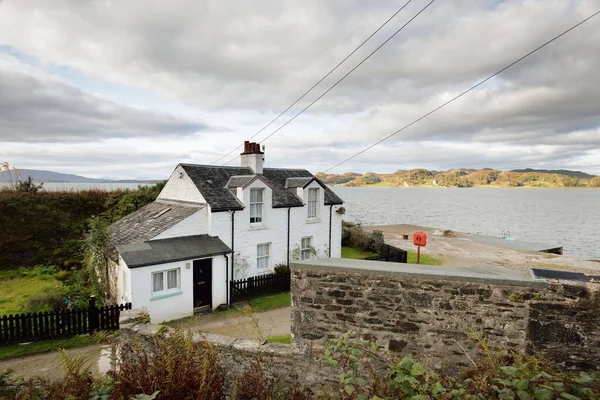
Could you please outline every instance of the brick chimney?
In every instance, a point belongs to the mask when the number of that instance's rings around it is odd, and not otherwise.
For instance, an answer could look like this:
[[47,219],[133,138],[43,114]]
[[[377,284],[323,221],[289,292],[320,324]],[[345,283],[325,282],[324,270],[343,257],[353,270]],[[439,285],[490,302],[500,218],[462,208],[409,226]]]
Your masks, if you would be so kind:
[[241,155],[241,166],[250,168],[256,174],[263,174],[264,154],[260,148],[260,144],[252,142],[246,141],[244,143],[244,151]]

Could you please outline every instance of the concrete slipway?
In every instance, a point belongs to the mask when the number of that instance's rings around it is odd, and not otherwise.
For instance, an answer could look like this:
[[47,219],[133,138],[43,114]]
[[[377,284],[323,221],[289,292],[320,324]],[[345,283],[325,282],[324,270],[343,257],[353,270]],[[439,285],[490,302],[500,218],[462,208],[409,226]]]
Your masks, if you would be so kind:
[[[545,244],[526,242],[518,240],[507,240],[500,237],[495,237],[456,232],[456,237],[438,236],[432,234],[437,228],[403,224],[397,225],[382,225],[366,227],[368,231],[379,230],[383,232],[387,243],[400,248],[414,251],[417,247],[412,244],[412,233],[419,231],[427,233],[427,246],[421,248],[421,253],[436,257],[442,266],[463,267],[481,267],[490,271],[495,267],[501,267],[529,272],[531,268],[552,269],[571,271],[579,271],[597,274],[600,270],[600,263],[565,255],[552,254],[544,252],[561,248],[560,244]],[[409,239],[404,241],[403,235],[408,235]]]

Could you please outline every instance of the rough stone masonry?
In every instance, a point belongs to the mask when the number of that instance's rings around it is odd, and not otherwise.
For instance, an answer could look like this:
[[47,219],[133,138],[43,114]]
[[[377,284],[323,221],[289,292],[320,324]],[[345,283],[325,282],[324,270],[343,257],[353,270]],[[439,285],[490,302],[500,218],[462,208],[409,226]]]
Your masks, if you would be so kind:
[[528,272],[507,270],[496,267],[466,268],[439,267],[356,260],[329,259],[299,262],[292,265],[292,343],[295,352],[304,354],[310,358],[318,356],[329,339],[351,330],[362,340],[372,341],[394,352],[428,362],[433,367],[456,371],[462,366],[470,365],[469,356],[476,359],[478,347],[474,338],[486,338],[492,347],[532,354],[542,351],[564,368],[577,367],[589,369],[600,369],[600,300],[598,284],[559,281],[549,282],[533,279]]

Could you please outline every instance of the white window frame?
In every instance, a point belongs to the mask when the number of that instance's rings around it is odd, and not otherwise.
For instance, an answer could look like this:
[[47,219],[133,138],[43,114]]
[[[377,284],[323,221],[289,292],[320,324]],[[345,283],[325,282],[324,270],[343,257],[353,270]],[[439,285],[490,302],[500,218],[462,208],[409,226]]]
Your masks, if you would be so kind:
[[301,260],[308,260],[313,258],[312,247],[312,243],[313,237],[311,236],[309,237],[303,237],[301,240]]
[[[153,296],[157,296],[170,293],[179,292],[181,289],[181,268],[173,268],[169,269],[155,272],[152,273],[151,278],[151,290]],[[169,274],[168,273],[176,270],[177,276],[177,282],[176,286],[172,288],[168,288],[168,278]],[[159,275],[162,274],[162,289],[158,290],[155,290],[155,285],[154,278]]]
[[[262,243],[257,245],[257,259],[256,257],[257,263],[257,271],[262,272],[270,269],[271,244],[272,243]],[[266,254],[261,255],[261,246],[266,246],[267,252]],[[266,259],[265,265],[261,267],[261,261]]]
[[[312,219],[317,219],[318,217],[319,192],[319,188],[308,188],[307,199],[307,218]],[[314,196],[310,195],[314,192]]]
[[[264,195],[265,191],[264,188],[251,188],[250,190],[249,215],[250,213],[249,220],[251,225],[262,225],[264,220]],[[253,201],[253,193],[260,193],[260,201]],[[258,221],[255,219],[259,219]]]

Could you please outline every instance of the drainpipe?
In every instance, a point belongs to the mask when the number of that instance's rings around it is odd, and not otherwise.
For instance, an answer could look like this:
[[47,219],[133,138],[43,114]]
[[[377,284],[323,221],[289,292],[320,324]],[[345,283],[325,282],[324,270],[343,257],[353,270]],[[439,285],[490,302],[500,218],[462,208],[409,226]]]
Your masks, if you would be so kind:
[[[234,270],[235,250],[234,246],[235,218],[234,220],[235,214],[235,210],[233,210],[231,217],[231,248],[232,252],[231,261],[231,280],[234,280]],[[229,286],[227,289],[229,295],[230,291],[231,284],[229,281]]]
[[329,252],[329,258],[331,258],[331,254],[332,236],[332,209],[333,205],[330,205],[329,225],[329,249],[328,254]]
[[287,220],[287,264],[289,268],[290,262],[290,215],[291,207],[288,207]]
[[224,256],[226,260],[226,303],[228,307],[229,305],[229,259],[226,253]]

